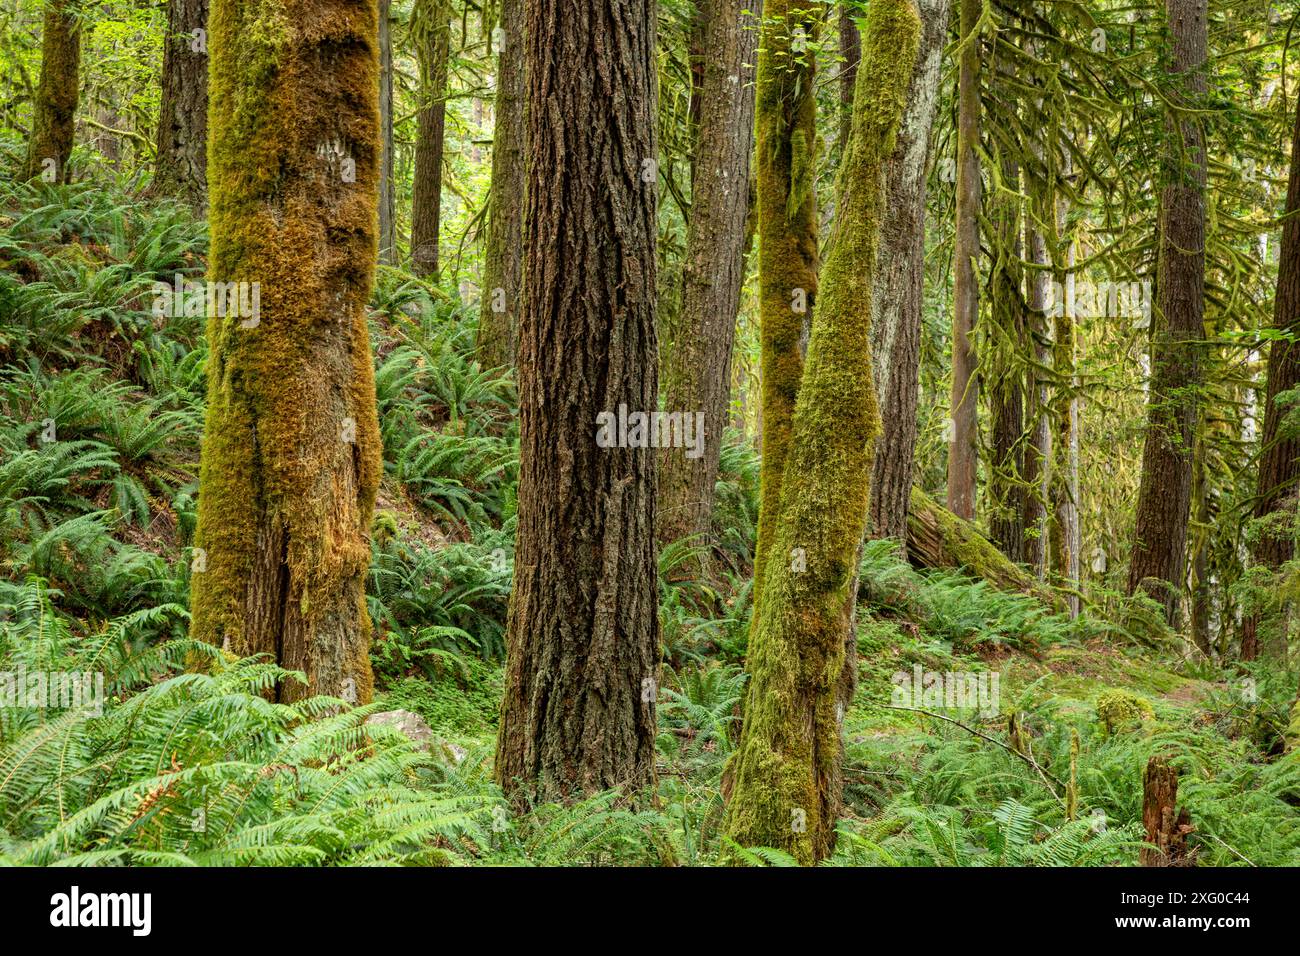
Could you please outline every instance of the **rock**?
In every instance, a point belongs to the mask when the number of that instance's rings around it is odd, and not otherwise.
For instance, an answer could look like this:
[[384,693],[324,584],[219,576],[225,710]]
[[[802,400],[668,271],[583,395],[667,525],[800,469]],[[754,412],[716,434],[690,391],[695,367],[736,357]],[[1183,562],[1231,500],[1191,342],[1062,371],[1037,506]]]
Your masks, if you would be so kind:
[[417,749],[428,751],[435,738],[432,730],[421,716],[411,711],[398,709],[390,711],[379,712],[371,715],[364,721],[364,726],[391,726],[396,728],[415,744]]

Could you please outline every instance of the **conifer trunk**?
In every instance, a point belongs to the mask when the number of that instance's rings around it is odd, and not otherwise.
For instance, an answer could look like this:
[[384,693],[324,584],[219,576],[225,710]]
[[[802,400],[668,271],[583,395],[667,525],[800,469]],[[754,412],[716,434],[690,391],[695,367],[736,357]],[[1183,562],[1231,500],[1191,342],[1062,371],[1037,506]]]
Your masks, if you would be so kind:
[[74,141],[74,123],[79,97],[79,76],[81,29],[75,0],[50,0],[45,7],[42,35],[41,71],[33,107],[32,129],[24,177],[29,180],[40,177],[48,181],[67,183],[69,179],[68,165]]
[[318,692],[364,703],[371,697],[370,622],[364,598],[372,509],[382,467],[366,309],[377,251],[376,206],[380,152],[378,101],[378,5],[347,0],[213,0],[210,21],[210,278],[216,281],[258,283],[258,308],[209,317],[208,402],[202,454],[192,598],[192,636],[242,654],[268,654],[284,667],[306,673],[307,687],[288,681],[276,693],[287,702]]
[[950,405],[951,427],[948,468],[948,509],[967,521],[974,519],[978,446],[978,382],[972,336],[979,309],[976,261],[979,255],[980,165],[977,151],[980,143],[980,42],[976,29],[982,8],[982,0],[959,0],[961,49],[959,67],[957,164],[956,169],[956,230],[954,260],[954,313],[952,343],[953,374]]
[[394,175],[393,102],[393,71],[390,0],[379,0],[379,51],[380,61],[379,84],[379,105],[382,152],[381,157],[378,206],[379,228],[379,263],[394,265],[396,253],[396,199]]
[[748,181],[754,117],[753,66],[758,34],[747,0],[705,0],[703,42],[709,53],[704,66],[681,308],[673,340],[664,351],[664,408],[670,412],[705,413],[703,456],[690,459],[674,448],[660,460],[658,532],[661,544],[694,535],[701,540],[709,533],[723,430],[727,422],[732,344],[744,273],[745,223],[748,211]]
[[421,107],[418,112],[413,191],[411,235],[412,269],[417,275],[437,277],[439,269],[440,222],[448,65],[450,46],[450,10],[445,0],[428,0],[417,5],[413,30],[419,67]]
[[[1161,603],[1170,622],[1174,622],[1184,581],[1187,530],[1192,487],[1193,445],[1200,400],[1205,268],[1205,207],[1206,159],[1203,132],[1197,119],[1180,116],[1170,121],[1162,172],[1157,288],[1157,307],[1152,318],[1152,367],[1141,478],[1128,584],[1129,593],[1142,590]],[[1193,108],[1207,91],[1207,0],[1166,0],[1172,44],[1171,93],[1174,104]]]
[[207,201],[207,142],[208,58],[206,45],[206,32],[208,16],[208,0],[168,0],[168,23],[165,37],[161,84],[162,90],[153,191],[174,196],[201,209]]
[[650,0],[527,0],[525,29],[529,159],[526,198],[524,290],[519,339],[520,463],[517,546],[509,622],[505,689],[496,760],[496,778],[514,799],[564,799],[616,787],[639,789],[654,784],[655,708],[659,638],[654,524],[656,449],[597,446],[597,416],[603,412],[649,412],[657,408],[657,348],[655,322],[656,107],[655,8]]
[[873,277],[885,200],[885,166],[893,149],[922,28],[913,0],[873,0],[866,20],[849,155],[840,172],[838,209],[792,427],[772,556],[767,565],[762,604],[756,609],[747,665],[750,675],[741,740],[728,773],[733,784],[724,822],[724,834],[741,847],[767,846],[785,850],[805,865],[830,854],[841,800],[843,700],[841,694],[846,642],[855,605],[856,562],[867,518],[873,446],[881,428],[872,373],[870,336]]
[[895,539],[906,556],[907,518],[913,477],[919,390],[919,370],[924,281],[924,232],[928,155],[950,15],[951,0],[920,0],[917,8],[923,24],[919,50],[893,152],[886,165],[886,200],[872,298],[872,341],[873,375],[881,410],[882,433],[878,441],[871,486],[870,534]]
[[526,137],[523,0],[502,0],[494,115],[491,181],[482,297],[476,348],[480,363],[487,368],[514,365],[523,247],[523,218],[526,164]]

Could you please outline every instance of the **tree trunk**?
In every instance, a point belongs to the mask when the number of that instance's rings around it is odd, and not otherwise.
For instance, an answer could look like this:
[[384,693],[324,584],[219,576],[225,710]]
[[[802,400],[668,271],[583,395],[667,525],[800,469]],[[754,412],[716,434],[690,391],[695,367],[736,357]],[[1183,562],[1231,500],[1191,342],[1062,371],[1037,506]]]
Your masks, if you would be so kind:
[[25,178],[29,180],[39,177],[48,182],[68,183],[69,179],[68,165],[74,141],[74,121],[78,103],[81,27],[76,4],[71,0],[51,0],[46,4],[43,23],[41,71],[33,107],[32,132],[26,163]]
[[412,270],[416,275],[438,277],[439,266],[440,212],[445,127],[446,95],[450,49],[450,10],[445,0],[420,0],[413,17],[413,32],[419,66],[421,106],[417,115],[411,234]]
[[805,317],[814,311],[818,280],[818,241],[815,187],[815,58],[790,47],[810,47],[815,39],[819,13],[792,0],[767,0],[764,7],[756,85],[756,140],[761,399],[761,429],[760,508],[754,570],[753,601],[756,616],[765,580],[764,570],[774,534],[793,413],[803,368],[801,341]]
[[1273,327],[1288,337],[1275,338],[1270,346],[1267,370],[1267,383],[1256,500],[1254,514],[1261,519],[1273,516],[1265,525],[1254,549],[1255,561],[1275,571],[1294,556],[1296,497],[1296,485],[1300,475],[1300,436],[1282,429],[1281,425],[1291,407],[1278,405],[1277,396],[1300,386],[1300,343],[1290,340],[1300,333],[1300,111],[1298,107],[1292,146],[1292,155],[1279,260]]
[[[1203,133],[1197,120],[1178,118],[1169,123],[1170,141],[1163,160],[1157,286],[1157,308],[1153,316],[1152,367],[1142,471],[1128,586],[1130,593],[1141,589],[1164,605],[1167,618],[1174,623],[1183,586],[1187,529],[1191,494],[1194,434],[1199,411],[1201,378],[1200,361],[1204,309],[1206,159]],[[1175,105],[1193,106],[1206,96],[1207,34],[1206,0],[1166,0],[1172,41],[1171,94]]]
[[[830,854],[841,800],[843,700],[840,692],[845,648],[855,604],[856,561],[867,518],[873,447],[880,428],[871,364],[870,334],[873,273],[885,203],[885,165],[892,151],[918,46],[921,24],[912,0],[874,0],[868,12],[848,156],[840,171],[838,209],[792,429],[773,550],[749,648],[749,682],[741,739],[729,771],[732,787],[724,821],[725,835],[741,847],[767,846],[782,849],[807,866]],[[760,60],[760,73],[775,64]]]
[[[1053,211],[1057,245],[1065,244],[1064,262],[1056,275],[1057,288],[1061,291],[1064,302],[1054,303],[1052,360],[1058,383],[1057,390],[1052,402],[1052,415],[1057,431],[1053,444],[1055,463],[1051,470],[1050,493],[1051,521],[1049,534],[1052,556],[1052,570],[1070,591],[1067,601],[1071,617],[1078,617],[1081,600],[1078,590],[1081,580],[1081,537],[1079,519],[1079,405],[1073,320],[1075,281],[1073,270],[1075,257],[1072,239],[1063,235],[1067,225],[1067,200],[1061,198]],[[1070,160],[1067,152],[1062,158],[1062,173],[1069,176]]]
[[1178,773],[1163,756],[1155,755],[1149,759],[1143,778],[1143,821],[1146,845],[1141,848],[1139,854],[1140,865],[1146,867],[1188,866],[1195,865],[1195,852],[1187,848],[1187,836],[1194,830],[1187,810],[1177,808],[1178,786]]
[[873,374],[881,411],[882,429],[873,466],[870,529],[872,536],[894,538],[906,555],[907,517],[912,483],[917,429],[920,348],[924,284],[924,249],[926,184],[930,135],[935,113],[951,5],[950,0],[919,0],[918,9],[923,24],[918,55],[907,94],[907,104],[885,173],[887,197],[872,295],[872,340]]
[[391,0],[379,0],[379,106],[382,149],[378,195],[379,237],[379,262],[386,265],[394,265],[396,244],[396,218],[393,147],[393,76],[390,10]]
[[978,448],[978,381],[976,377],[976,359],[971,339],[979,308],[976,261],[979,254],[980,166],[977,150],[980,142],[980,40],[975,31],[982,9],[981,0],[960,0],[960,32],[962,39],[959,70],[957,168],[956,173],[956,228],[954,262],[954,314],[952,344],[953,374],[950,407],[952,421],[948,469],[948,508],[966,521],[974,518]]
[[655,322],[656,148],[655,7],[649,0],[590,3],[577,0],[527,0],[525,23],[529,161],[525,221],[527,241],[519,342],[520,460],[517,551],[508,630],[508,652],[496,766],[497,780],[516,800],[563,799],[616,787],[645,788],[654,783],[656,675],[659,645],[655,543],[655,453],[631,431],[612,444],[605,414],[644,413],[657,409],[657,348]]
[[206,38],[209,0],[168,0],[168,21],[164,44],[160,116],[157,140],[157,155],[153,191],[179,198],[200,210],[207,202],[207,146],[208,60]]
[[[267,0],[254,7],[231,0],[213,0],[209,41],[211,64],[210,134],[211,228],[210,276],[213,281],[258,283],[247,297],[255,307],[209,318],[208,400],[201,469],[195,569],[191,591],[193,636],[241,654],[269,654],[284,667],[306,673],[307,687],[290,680],[278,688],[278,698],[289,702],[317,692],[368,702],[373,684],[368,654],[371,625],[364,597],[373,506],[382,464],[366,306],[373,282],[379,158],[377,3]],[[280,23],[274,42],[265,39],[264,23]]]
[[490,369],[514,364],[523,245],[523,213],[525,197],[526,137],[523,12],[523,0],[502,0],[496,92],[487,239],[484,257],[483,290],[476,350],[481,364]]
[[[1045,578],[1047,569],[1047,506],[1051,479],[1052,439],[1050,412],[1050,380],[1046,371],[1051,368],[1053,359],[1052,338],[1047,316],[1048,257],[1045,237],[1030,217],[1026,217],[1027,241],[1030,262],[1038,267],[1026,276],[1029,333],[1034,363],[1027,377],[1028,395],[1026,410],[1027,443],[1024,459],[1024,560],[1040,580]],[[1053,215],[1050,199],[1039,205],[1039,218]]]
[[709,533],[722,437],[728,409],[732,344],[742,284],[750,155],[752,151],[754,102],[752,71],[758,36],[746,0],[705,0],[704,44],[710,53],[705,61],[691,203],[683,277],[682,305],[673,340],[666,349],[663,390],[665,407],[669,412],[704,413],[703,446],[699,457],[688,457],[674,448],[660,459],[658,535],[661,543]]
[[859,10],[846,2],[840,5],[838,18],[839,52],[843,61],[840,66],[840,110],[839,143],[841,151],[841,162],[845,160],[852,127],[853,103],[858,67],[861,55],[861,41],[855,18]]

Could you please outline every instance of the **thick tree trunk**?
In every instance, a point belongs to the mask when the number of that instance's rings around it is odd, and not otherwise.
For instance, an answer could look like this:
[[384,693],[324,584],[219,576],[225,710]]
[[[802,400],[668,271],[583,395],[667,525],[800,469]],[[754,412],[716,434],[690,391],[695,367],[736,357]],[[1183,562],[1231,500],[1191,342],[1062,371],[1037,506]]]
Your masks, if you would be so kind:
[[523,0],[502,0],[495,102],[491,182],[481,310],[476,348],[480,363],[489,368],[514,365],[523,245],[523,214],[525,197],[526,149]]
[[[848,157],[840,170],[840,200],[795,413],[773,550],[749,648],[749,682],[741,739],[729,771],[732,788],[724,822],[725,835],[741,847],[766,846],[784,850],[806,865],[830,854],[842,795],[842,682],[846,641],[855,605],[856,562],[867,518],[873,447],[880,428],[871,364],[870,330],[873,274],[885,204],[885,164],[892,152],[922,28],[912,0],[874,0],[868,13]],[[760,74],[774,63],[760,60]]]
[[814,311],[818,279],[818,241],[815,187],[815,56],[790,50],[792,46],[809,48],[816,35],[819,13],[795,0],[765,0],[756,84],[756,140],[761,392],[761,435],[760,508],[754,570],[753,601],[756,617],[765,581],[764,574],[781,500],[781,488],[794,408],[803,369],[801,342],[805,318]]
[[396,262],[396,216],[394,170],[393,115],[393,73],[390,8],[392,0],[379,0],[379,102],[382,151],[378,195],[379,239],[379,262],[389,266]]
[[732,344],[742,284],[750,155],[752,151],[754,103],[753,67],[758,35],[751,5],[743,0],[705,0],[704,44],[709,51],[702,80],[701,102],[680,315],[665,353],[663,392],[665,408],[671,412],[704,413],[703,446],[699,457],[688,457],[676,449],[669,450],[660,460],[658,534],[661,543],[709,533],[721,443],[728,408]]
[[562,799],[615,787],[646,788],[654,783],[656,677],[659,645],[655,543],[655,454],[630,432],[621,447],[608,447],[611,428],[598,429],[603,413],[647,413],[657,409],[657,350],[655,320],[656,115],[655,10],[652,0],[527,0],[525,23],[529,153],[525,233],[528,242],[519,342],[520,462],[517,548],[509,624],[505,689],[496,760],[496,778],[515,799]]
[[175,196],[201,210],[207,202],[207,149],[208,59],[206,39],[209,0],[168,0],[168,23],[165,37],[161,84],[162,88],[156,164],[153,190],[158,193]]
[[79,98],[79,74],[81,29],[75,0],[51,0],[46,5],[43,22],[41,71],[33,108],[32,131],[27,157],[25,179],[39,178],[49,182],[68,183],[69,177],[68,164],[74,141],[74,121]]
[[412,269],[415,275],[437,277],[439,269],[440,222],[446,102],[450,48],[450,10],[445,0],[428,0],[419,4],[414,15],[413,33],[419,65],[421,106],[417,115],[411,234]]
[[[288,681],[277,690],[282,701],[322,692],[363,703],[371,697],[370,622],[364,596],[373,505],[382,465],[366,309],[376,256],[376,196],[380,155],[378,103],[378,9],[374,0],[265,0],[252,6],[237,0],[213,0],[211,14],[210,182],[211,280],[250,283],[238,314],[209,315],[208,403],[201,464],[196,563],[191,592],[193,637],[245,654],[269,654],[284,667],[306,673],[307,687]],[[280,24],[272,38],[263,29],[267,22]]]
[[[1152,371],[1148,402],[1148,419],[1128,585],[1130,593],[1141,589],[1164,605],[1167,617],[1174,622],[1184,581],[1186,538],[1191,493],[1194,433],[1199,412],[1204,299],[1206,158],[1203,132],[1197,120],[1180,118],[1169,122],[1170,143],[1163,159],[1156,308],[1153,318]],[[1171,90],[1175,104],[1191,106],[1204,97],[1207,87],[1207,0],[1166,0],[1172,41]]]
[[913,475],[919,389],[919,364],[924,284],[924,232],[927,170],[931,128],[935,114],[951,5],[950,0],[920,0],[917,8],[923,22],[919,50],[907,95],[907,104],[892,153],[886,165],[886,201],[872,295],[872,343],[873,373],[882,417],[882,433],[878,441],[872,477],[870,531],[873,536],[894,538],[906,554],[907,518]]
[[977,150],[980,142],[980,41],[975,31],[982,9],[981,0],[960,0],[961,49],[959,71],[956,189],[956,230],[954,260],[954,313],[952,343],[953,375],[950,404],[951,428],[948,468],[948,508],[966,521],[974,519],[978,449],[978,383],[972,337],[979,310],[976,260],[979,254],[980,166]]
[[1298,107],[1293,139],[1291,163],[1279,260],[1273,326],[1288,337],[1274,339],[1270,347],[1267,370],[1267,383],[1255,512],[1257,519],[1273,516],[1266,524],[1254,551],[1256,562],[1275,570],[1294,556],[1296,500],[1296,487],[1300,474],[1300,436],[1282,429],[1281,424],[1290,408],[1278,406],[1277,396],[1300,385],[1300,342],[1290,340],[1300,333],[1300,111]]

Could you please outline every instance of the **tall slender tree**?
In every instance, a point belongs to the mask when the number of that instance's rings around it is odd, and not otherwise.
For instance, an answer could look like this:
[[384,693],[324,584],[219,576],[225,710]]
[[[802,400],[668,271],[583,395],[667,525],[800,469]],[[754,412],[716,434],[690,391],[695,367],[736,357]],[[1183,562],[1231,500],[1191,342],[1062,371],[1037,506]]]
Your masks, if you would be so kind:
[[206,36],[209,0],[168,0],[161,83],[161,99],[154,184],[155,191],[176,196],[197,207],[202,207],[207,201],[207,146],[208,62]]
[[954,310],[952,344],[953,372],[950,407],[951,425],[949,446],[947,503],[950,511],[967,521],[974,518],[978,446],[978,384],[973,336],[979,309],[977,260],[980,246],[979,220],[981,189],[979,152],[980,142],[980,89],[981,57],[979,28],[983,0],[959,0],[960,42],[956,176],[956,234],[954,248]]
[[658,533],[661,542],[708,534],[723,431],[727,420],[732,344],[742,284],[750,157],[753,143],[754,89],[752,79],[758,32],[746,0],[703,0],[705,64],[700,91],[700,110],[683,278],[682,303],[665,354],[662,389],[668,411],[705,414],[702,456],[690,458],[673,449],[660,460]]
[[873,446],[880,428],[872,369],[870,333],[873,277],[886,195],[884,172],[903,110],[922,28],[913,0],[873,0],[867,17],[848,155],[840,171],[838,209],[793,421],[774,544],[749,649],[749,682],[741,739],[729,773],[733,781],[724,824],[726,836],[737,845],[780,847],[808,865],[829,855],[841,800],[843,701],[839,691],[855,597],[856,561],[867,518]]
[[450,49],[450,6],[447,0],[417,0],[412,17],[412,31],[419,68],[419,87],[420,105],[417,116],[411,233],[412,268],[417,275],[437,277],[438,273],[446,102]]
[[1128,583],[1130,592],[1141,590],[1160,601],[1171,621],[1175,618],[1184,581],[1186,541],[1192,485],[1194,441],[1200,401],[1205,269],[1205,188],[1207,171],[1204,132],[1193,111],[1207,94],[1207,0],[1165,0],[1170,39],[1169,100],[1173,114],[1168,122],[1167,144],[1162,154],[1156,311],[1152,319],[1151,374],[1141,479]]
[[238,309],[208,307],[208,393],[191,598],[193,636],[243,655],[268,654],[283,666],[306,674],[307,685],[287,681],[275,693],[286,701],[321,692],[364,703],[371,696],[370,621],[364,597],[371,519],[382,463],[366,310],[377,255],[376,202],[380,156],[378,97],[378,6],[376,0],[213,0],[210,21],[210,280],[246,284]]
[[526,162],[525,59],[523,0],[501,0],[500,22],[493,39],[498,54],[492,149],[491,189],[488,201],[488,226],[484,262],[482,302],[476,347],[479,360],[486,368],[513,365],[520,302]]
[[391,0],[379,0],[379,96],[381,155],[378,200],[379,240],[379,261],[387,265],[395,263],[396,247],[396,185],[394,177],[394,97]]
[[27,179],[41,178],[62,183],[70,181],[68,165],[74,143],[74,123],[80,92],[81,25],[79,8],[75,0],[47,0],[43,22],[41,71],[33,107],[32,130],[28,148],[25,173]]
[[877,445],[872,477],[870,530],[874,536],[894,538],[906,554],[907,519],[913,475],[916,443],[923,299],[926,180],[932,126],[937,106],[942,60],[951,13],[951,0],[918,0],[918,11],[923,23],[917,58],[907,93],[906,106],[886,170],[886,199],[876,274],[872,290],[872,340],[873,374],[881,409],[882,433]]
[[655,536],[655,452],[633,428],[610,427],[604,415],[624,421],[657,408],[657,346],[655,320],[656,115],[655,10],[652,0],[526,0],[527,138],[530,156],[526,194],[524,291],[519,340],[520,458],[517,549],[509,621],[505,690],[495,770],[501,785],[518,799],[560,798],[618,787],[641,788],[654,782],[656,674],[659,646]]

